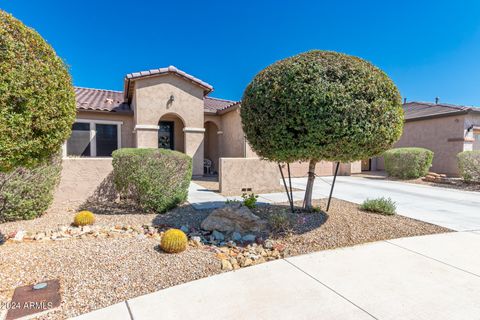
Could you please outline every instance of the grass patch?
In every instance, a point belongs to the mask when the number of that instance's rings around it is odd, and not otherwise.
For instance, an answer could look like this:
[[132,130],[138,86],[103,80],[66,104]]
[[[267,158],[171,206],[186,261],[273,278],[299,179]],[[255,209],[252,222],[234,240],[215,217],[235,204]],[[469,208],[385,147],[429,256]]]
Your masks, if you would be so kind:
[[394,215],[396,212],[396,203],[389,198],[380,197],[382,198],[372,199],[367,199],[360,205],[360,209],[364,211],[365,211],[387,215]]

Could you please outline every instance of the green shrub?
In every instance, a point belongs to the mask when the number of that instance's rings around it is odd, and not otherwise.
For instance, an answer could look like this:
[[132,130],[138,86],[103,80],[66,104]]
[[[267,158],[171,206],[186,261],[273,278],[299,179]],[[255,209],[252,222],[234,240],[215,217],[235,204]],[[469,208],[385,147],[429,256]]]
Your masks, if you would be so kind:
[[385,170],[389,176],[390,176],[402,179],[414,179],[425,176],[428,172],[429,168],[431,167],[434,153],[428,149],[420,148],[396,148],[387,151],[383,154],[385,163]]
[[190,157],[182,153],[164,149],[139,149],[127,148],[114,151],[112,155],[113,159],[113,178],[116,189],[122,197],[132,200],[136,205],[145,210],[159,212],[164,212],[187,200],[188,189],[192,174],[192,161]]
[[466,151],[462,152],[457,155],[460,174],[466,182],[480,182],[480,149],[475,151]]
[[0,171],[7,172],[19,166],[28,167],[33,167],[37,164],[47,161],[56,153],[70,134],[72,125],[75,119],[76,110],[75,95],[71,79],[65,64],[56,54],[50,45],[34,30],[29,28],[6,12],[0,10]]
[[[391,79],[381,70],[363,59],[335,52],[314,50],[275,62],[257,74],[244,91],[240,110],[243,129],[250,146],[261,157],[271,161],[282,162],[309,161],[310,172],[314,172],[316,163],[322,160],[348,162],[369,158],[380,154],[389,149],[401,136],[404,118],[400,93]],[[307,184],[304,203],[305,209],[311,209],[312,205],[311,197],[315,175],[310,175]]]
[[380,213],[386,215],[394,215],[396,212],[396,203],[389,198],[385,198],[381,197],[383,198],[371,199],[367,199],[361,204],[360,209],[366,211],[377,213]]
[[252,209],[256,207],[256,203],[258,198],[258,195],[252,194],[254,193],[247,195],[249,194],[243,193],[242,195],[243,201],[243,205],[250,209]]
[[19,167],[7,173],[0,173],[0,223],[10,221],[28,219],[32,219],[42,215],[52,202],[55,188],[60,180],[61,168],[61,159],[55,156],[54,159],[46,163],[40,164],[33,168],[28,168]]
[[292,227],[292,218],[285,212],[278,212],[272,214],[268,216],[268,222],[270,227],[273,232],[280,233],[287,233],[291,231]]

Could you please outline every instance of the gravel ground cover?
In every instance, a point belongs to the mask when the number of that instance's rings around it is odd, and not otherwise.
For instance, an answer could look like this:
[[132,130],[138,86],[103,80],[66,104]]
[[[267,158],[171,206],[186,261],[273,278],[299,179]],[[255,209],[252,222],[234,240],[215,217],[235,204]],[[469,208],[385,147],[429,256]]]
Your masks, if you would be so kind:
[[104,307],[134,297],[186,282],[212,275],[220,272],[220,265],[213,253],[193,248],[179,254],[171,255],[158,251],[158,242],[152,239],[122,238],[113,239],[94,239],[7,244],[0,247],[0,301],[8,302],[15,287],[36,283],[50,279],[60,279],[62,300],[61,309],[42,318],[55,319],[63,319]]
[[[267,220],[273,214],[287,215],[291,225],[287,232],[264,234],[252,244],[225,245],[196,242],[193,237],[186,252],[173,255],[163,253],[158,247],[159,237],[141,237],[127,234],[111,238],[100,238],[90,237],[57,241],[27,241],[16,243],[9,241],[0,247],[0,302],[8,302],[16,287],[56,278],[60,279],[62,291],[62,302],[61,309],[40,319],[61,319],[84,313],[144,294],[229,270],[248,266],[283,257],[380,240],[445,232],[450,230],[401,216],[384,216],[360,211],[357,205],[349,202],[333,199],[329,214],[321,212],[288,214],[288,206],[284,204],[257,207],[252,211]],[[190,230],[199,228],[201,222],[211,211],[196,211],[190,206],[184,206],[162,215],[129,215],[127,209],[123,208],[118,215],[97,214],[98,222],[104,224],[130,221],[132,225],[145,223],[143,219],[162,228],[187,226]],[[325,208],[325,200],[316,201],[315,205]],[[24,226],[18,221],[15,226]]]
[[[285,234],[274,235],[287,247],[287,255],[297,255],[311,252],[348,246],[369,242],[405,237],[447,232],[452,230],[398,215],[389,216],[361,211],[358,205],[353,203],[336,199],[332,199],[329,213],[319,212],[290,215],[293,222],[290,231]],[[278,205],[256,208],[255,213],[260,216],[267,217],[273,213],[282,210],[289,211],[287,204]],[[315,207],[326,208],[326,199],[312,201]],[[300,206],[301,202],[295,204]]]

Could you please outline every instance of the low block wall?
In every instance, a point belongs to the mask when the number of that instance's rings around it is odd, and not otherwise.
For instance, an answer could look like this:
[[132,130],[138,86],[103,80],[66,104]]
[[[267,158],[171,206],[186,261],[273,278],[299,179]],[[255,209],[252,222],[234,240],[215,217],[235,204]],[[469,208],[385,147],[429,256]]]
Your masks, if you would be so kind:
[[277,164],[275,163],[265,161],[258,158],[220,158],[219,177],[220,192],[225,195],[240,195],[244,192],[248,193],[252,192],[256,194],[276,191],[280,191],[281,189],[280,181],[281,177]]
[[55,198],[58,199],[63,199],[74,202],[82,202],[92,195],[100,184],[113,170],[111,158],[68,158],[63,160],[62,167],[61,181],[56,191]]
[[[336,163],[332,162],[325,161],[321,161],[316,164],[315,171],[316,176],[330,176],[334,175]],[[361,161],[357,161],[350,163],[343,163],[339,166],[339,170],[338,175],[350,175],[356,173],[361,173]],[[291,177],[304,177],[308,176],[308,170],[309,162],[296,162],[290,164]],[[283,169],[284,174],[288,176],[286,165]]]

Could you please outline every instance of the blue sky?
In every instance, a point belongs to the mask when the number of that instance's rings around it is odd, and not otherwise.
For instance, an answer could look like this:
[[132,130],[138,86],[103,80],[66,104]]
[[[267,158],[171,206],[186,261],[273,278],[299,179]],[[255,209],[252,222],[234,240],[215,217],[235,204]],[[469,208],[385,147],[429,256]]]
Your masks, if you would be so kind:
[[480,106],[480,1],[367,1],[280,1],[122,1],[104,1],[100,0],[64,1],[0,0],[0,8],[9,12],[40,33],[70,66],[75,85],[98,88],[122,90],[123,78],[126,73],[173,65],[213,85],[215,89],[212,96],[230,99],[240,99],[245,87],[256,73],[276,60],[313,49],[333,50],[358,56],[370,61],[387,72],[408,100],[433,101],[436,96],[443,102]]

